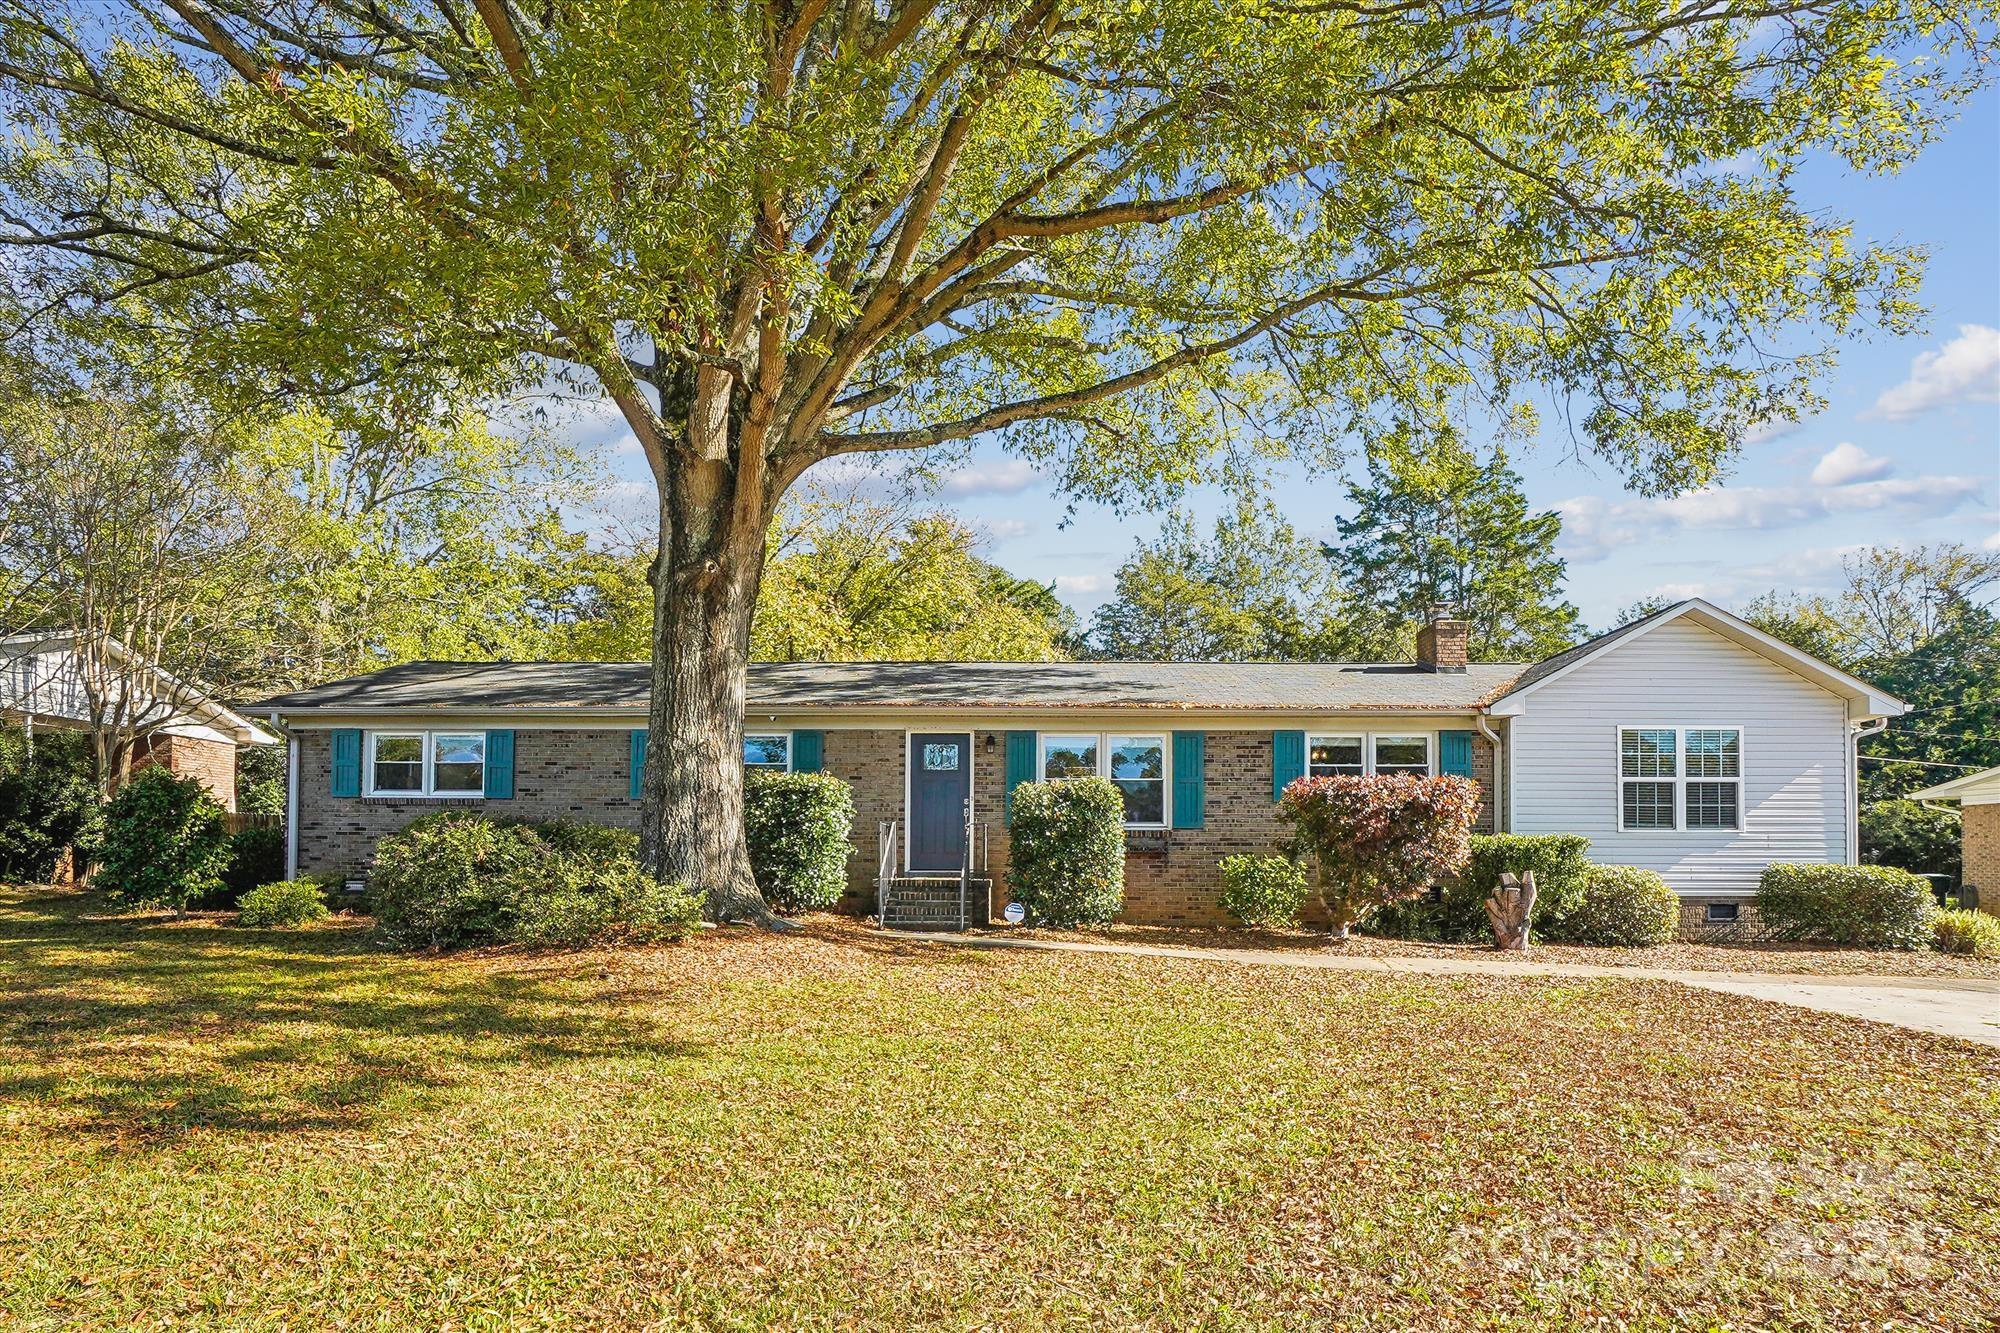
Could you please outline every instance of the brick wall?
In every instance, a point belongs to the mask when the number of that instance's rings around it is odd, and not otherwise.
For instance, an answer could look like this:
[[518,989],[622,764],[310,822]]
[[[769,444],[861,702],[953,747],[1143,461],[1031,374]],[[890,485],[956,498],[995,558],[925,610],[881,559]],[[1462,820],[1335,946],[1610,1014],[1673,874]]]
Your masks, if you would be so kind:
[[1965,804],[1963,808],[1963,883],[1977,888],[1980,908],[2000,917],[2000,804]]
[[449,808],[469,808],[500,816],[536,819],[572,818],[625,828],[637,827],[638,803],[629,799],[629,730],[518,730],[515,734],[515,799],[493,801],[453,798],[334,798],[330,793],[331,770],[330,733],[319,730],[299,731],[299,870],[344,876],[361,874],[371,862],[375,841],[422,815]]
[[[445,808],[473,808],[532,820],[565,817],[635,828],[638,804],[628,799],[628,732],[624,730],[520,730],[516,732],[516,798],[509,800],[335,798],[330,795],[330,740],[327,731],[300,732],[299,869],[354,876],[367,868],[376,840],[426,813]],[[1149,835],[1158,850],[1136,851],[1127,858],[1126,908],[1121,919],[1142,924],[1223,925],[1217,863],[1224,855],[1271,852],[1284,835],[1271,794],[1270,733],[1261,731],[1207,732],[1205,827]],[[880,823],[904,820],[905,732],[900,729],[826,731],[822,767],[854,787],[856,812],[843,911],[861,914],[873,911]],[[1004,732],[985,729],[974,733],[974,820],[985,832],[994,887],[989,909],[995,916],[1006,903],[1007,836],[1004,821]],[[1490,794],[1494,754],[1484,738],[1474,736],[1474,776]],[[1491,830],[1491,804],[1482,810],[1480,828]]]
[[156,733],[147,743],[145,750],[133,759],[134,771],[150,766],[159,766],[178,776],[197,778],[228,811],[237,809],[236,770],[237,747],[231,742]]

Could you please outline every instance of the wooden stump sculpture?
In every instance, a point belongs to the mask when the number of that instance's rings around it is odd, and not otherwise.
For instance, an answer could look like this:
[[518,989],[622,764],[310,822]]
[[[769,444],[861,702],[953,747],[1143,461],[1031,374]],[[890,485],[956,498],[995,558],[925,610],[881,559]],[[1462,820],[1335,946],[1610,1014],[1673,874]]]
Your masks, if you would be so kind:
[[1526,951],[1529,941],[1529,926],[1536,894],[1533,872],[1529,870],[1517,876],[1510,872],[1502,874],[1499,886],[1484,904],[1499,950]]

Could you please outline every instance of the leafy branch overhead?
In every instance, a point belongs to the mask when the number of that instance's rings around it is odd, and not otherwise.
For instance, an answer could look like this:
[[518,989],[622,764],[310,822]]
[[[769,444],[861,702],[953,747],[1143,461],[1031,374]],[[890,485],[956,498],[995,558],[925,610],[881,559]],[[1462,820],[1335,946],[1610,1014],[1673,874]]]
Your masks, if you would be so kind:
[[1876,322],[1897,329],[1913,320],[1913,254],[1865,245],[1791,193],[1789,168],[1814,150],[1882,171],[1910,159],[1992,49],[1989,7],[1815,0],[1666,5],[1290,4],[1227,0],[1158,6],[1050,0],[811,0],[720,6],[663,0],[358,4],[342,0],[137,0],[127,5],[0,2],[0,81],[17,134],[4,150],[4,239],[18,318],[100,321],[158,341],[214,383],[279,392],[538,382],[553,362],[612,397],[666,484],[676,466],[726,462],[768,502],[818,458],[934,446],[997,430],[1081,495],[1156,498],[1265,449],[1329,459],[1344,435],[1441,420],[1471,400],[1509,411],[1530,384],[1575,401],[1580,441],[1646,491],[1708,481],[1749,426],[1806,408],[1834,340]]

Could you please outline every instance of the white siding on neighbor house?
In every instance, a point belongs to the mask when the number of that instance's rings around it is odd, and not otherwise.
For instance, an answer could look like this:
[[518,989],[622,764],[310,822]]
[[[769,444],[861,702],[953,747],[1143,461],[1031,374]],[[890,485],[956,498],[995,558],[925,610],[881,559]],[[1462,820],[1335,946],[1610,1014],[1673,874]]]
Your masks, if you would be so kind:
[[[1652,868],[1683,894],[1753,893],[1764,866],[1776,861],[1847,861],[1849,740],[1844,699],[1698,625],[1680,618],[1629,640],[1529,694],[1509,727],[1511,829],[1521,833],[1575,832],[1590,837],[1592,860]],[[1620,726],[1741,727],[1744,781],[1742,830],[1622,831],[1619,816],[1617,730]]]

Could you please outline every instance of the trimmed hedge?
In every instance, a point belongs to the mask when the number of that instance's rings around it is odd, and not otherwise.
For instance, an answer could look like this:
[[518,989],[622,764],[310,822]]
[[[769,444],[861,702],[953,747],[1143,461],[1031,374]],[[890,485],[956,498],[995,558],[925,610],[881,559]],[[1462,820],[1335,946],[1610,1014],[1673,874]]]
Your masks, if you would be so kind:
[[630,835],[603,834],[568,822],[542,826],[496,821],[479,815],[445,812],[419,819],[379,842],[368,894],[378,930],[389,942],[405,947],[441,948],[492,941],[563,946],[597,941],[675,938],[688,934],[699,921],[700,901],[678,885],[657,883],[637,865]]
[[1908,871],[1891,866],[1780,863],[1768,866],[1761,879],[1756,901],[1762,929],[1774,939],[1817,940],[1875,948],[1924,949],[1932,946],[1932,920],[1937,910],[1928,882]]
[[1564,919],[1565,939],[1579,943],[1624,947],[1654,947],[1668,942],[1677,934],[1680,917],[1679,899],[1658,873],[1638,867],[1614,865],[1589,865],[1582,876],[1579,900]]
[[1296,926],[1309,889],[1304,869],[1288,857],[1236,855],[1224,858],[1218,863],[1222,879],[1221,906],[1246,926]]
[[1978,910],[1952,910],[1938,912],[1933,919],[1933,944],[1941,952],[1985,958],[2000,957],[2000,918]]
[[787,914],[833,907],[846,889],[846,866],[852,851],[853,795],[850,785],[838,778],[820,773],[753,773],[746,778],[744,816],[746,837],[753,876],[768,905],[776,912]]
[[1465,874],[1446,886],[1439,914],[1440,938],[1456,941],[1490,940],[1492,934],[1483,905],[1498,887],[1502,873],[1534,872],[1537,894],[1532,923],[1536,937],[1551,940],[1572,938],[1564,929],[1564,920],[1581,904],[1591,863],[1588,859],[1589,839],[1580,835],[1560,834],[1475,835],[1471,840],[1471,859]]
[[107,805],[95,883],[113,896],[128,902],[169,907],[180,911],[220,893],[229,856],[223,809],[198,779],[177,776],[152,766],[132,777]]
[[328,918],[331,914],[326,905],[322,886],[310,879],[273,882],[255,886],[243,894],[238,906],[237,925],[249,928],[283,928],[301,926]]
[[1108,923],[1122,907],[1125,851],[1123,794],[1109,779],[1092,777],[1020,784],[1014,789],[1009,828],[1010,851],[1008,877],[1011,896],[1023,905],[1030,923],[1062,927]]
[[1483,908],[1504,873],[1534,870],[1537,888],[1533,925],[1536,939],[1569,940],[1563,921],[1582,900],[1585,876],[1592,863],[1587,858],[1589,839],[1580,835],[1558,834],[1472,835],[1470,860],[1465,872],[1444,884],[1439,900],[1420,899],[1383,908],[1368,924],[1372,932],[1395,938],[1456,942],[1490,942],[1493,936]]

